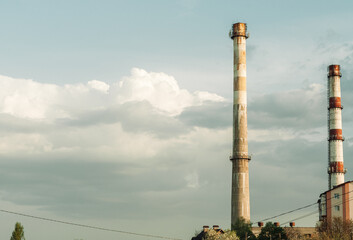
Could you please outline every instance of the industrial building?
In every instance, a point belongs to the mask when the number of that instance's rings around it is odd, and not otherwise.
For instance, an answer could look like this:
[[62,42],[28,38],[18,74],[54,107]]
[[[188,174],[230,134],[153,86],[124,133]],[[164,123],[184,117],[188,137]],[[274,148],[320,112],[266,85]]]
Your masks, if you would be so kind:
[[351,200],[353,199],[353,181],[349,181],[334,187],[334,188],[329,190],[325,192],[320,195],[319,203],[319,216],[321,221],[325,220],[332,220],[333,217],[339,217],[344,220],[348,220],[353,219],[353,208]]

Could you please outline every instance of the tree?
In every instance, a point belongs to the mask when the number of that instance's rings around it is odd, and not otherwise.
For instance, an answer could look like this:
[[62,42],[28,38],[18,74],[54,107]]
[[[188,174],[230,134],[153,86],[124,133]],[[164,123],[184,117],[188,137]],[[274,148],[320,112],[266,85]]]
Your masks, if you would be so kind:
[[207,232],[205,240],[239,240],[239,238],[235,232],[233,231],[227,230],[223,232],[225,233],[218,232],[212,229]]
[[232,226],[232,230],[235,231],[240,240],[255,240],[256,238],[252,231],[252,224],[244,219],[245,218],[239,218]]
[[343,219],[339,217],[335,217],[330,221],[324,220],[316,225],[316,229],[318,233],[318,238],[324,240],[351,240],[353,236],[353,224],[352,220],[343,220]]
[[224,230],[224,231],[220,229],[218,230],[211,229],[207,231],[203,231],[199,233],[195,232],[195,237],[192,238],[192,240],[240,240],[235,231],[228,230]]
[[305,239],[297,228],[293,227],[285,227],[284,229],[286,233],[288,239],[290,240],[294,240]]
[[288,239],[286,234],[283,228],[278,226],[279,227],[275,226],[272,222],[267,222],[265,226],[262,228],[260,233],[258,237],[259,240],[286,240]]
[[24,233],[24,229],[22,225],[18,222],[15,224],[15,228],[10,239],[11,240],[25,240]]

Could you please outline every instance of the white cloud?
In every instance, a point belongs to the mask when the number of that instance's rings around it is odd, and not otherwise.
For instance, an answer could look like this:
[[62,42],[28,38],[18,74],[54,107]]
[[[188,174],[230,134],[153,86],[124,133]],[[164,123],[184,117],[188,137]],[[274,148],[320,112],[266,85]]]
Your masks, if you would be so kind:
[[192,106],[200,106],[204,103],[223,101],[223,98],[215,94],[206,92],[198,92],[192,93],[179,87],[177,82],[173,77],[163,73],[148,72],[142,69],[133,68],[130,76],[125,77],[119,82],[111,86],[103,82],[96,80],[89,81],[85,84],[69,84],[62,86],[41,83],[28,79],[18,79],[4,76],[0,76],[0,114],[2,129],[10,129],[3,138],[3,142],[0,146],[0,152],[4,154],[16,151],[23,153],[43,152],[52,156],[56,154],[63,156],[68,154],[77,155],[81,154],[91,158],[98,158],[103,160],[128,161],[142,157],[151,159],[171,146],[180,144],[182,137],[187,138],[195,131],[173,116],[180,113],[186,108]]
[[52,104],[53,106],[53,100],[58,97],[58,88],[56,85],[46,84],[39,83],[29,79],[17,79],[4,76],[0,76],[0,83],[1,87],[0,94],[0,112],[9,114],[17,117],[24,118],[41,119],[45,118],[49,112],[52,114],[57,110],[54,109],[49,109]]
[[0,83],[2,87],[0,91],[0,112],[9,114],[15,117],[42,120],[52,120],[58,118],[73,118],[80,112],[107,108],[114,105],[137,101],[147,101],[157,110],[168,115],[176,115],[181,113],[186,107],[202,105],[206,101],[212,101],[216,102],[223,101],[223,98],[215,94],[204,92],[199,92],[191,93],[185,89],[181,89],[174,77],[161,73],[148,72],[142,69],[133,68],[131,72],[131,76],[124,77],[121,81],[114,85],[110,86],[102,81],[94,80],[89,81],[85,84],[68,84],[62,87],[54,84],[44,84],[28,79],[18,79],[4,76],[0,76]]
[[117,91],[115,99],[116,98],[117,102],[122,103],[133,101],[147,101],[157,109],[171,115],[178,115],[187,107],[200,105],[205,101],[217,101],[215,102],[223,101],[223,98],[215,94],[204,92],[200,92],[190,93],[189,91],[180,88],[177,82],[173,77],[163,73],[148,72],[142,69],[133,68],[131,72],[131,76],[123,78],[117,85],[115,91]]
[[88,84],[92,89],[95,89],[104,93],[107,94],[110,87],[109,85],[104,82],[96,80],[91,80],[93,81],[89,81]]
[[[46,196],[46,189],[52,189],[53,183],[46,183],[45,187],[36,186],[35,194],[21,186],[31,178],[35,179],[33,186],[42,179],[50,179],[45,175],[39,178],[37,173],[44,174],[46,169],[37,172],[30,167],[23,167],[22,171],[29,172],[25,179],[18,179],[17,187],[28,194],[27,198],[19,198],[13,197],[8,200],[23,204],[27,201],[34,205],[43,206],[49,211],[70,215],[73,201],[78,207],[83,202],[87,203],[78,210],[82,215],[96,216],[95,207],[99,206],[110,216],[123,212],[127,216],[138,219],[149,213],[147,209],[158,212],[159,216],[167,213],[160,210],[161,206],[174,214],[179,211],[189,217],[191,212],[204,215],[204,205],[195,210],[195,204],[203,200],[221,196],[221,202],[229,205],[229,197],[231,165],[228,158],[231,153],[231,104],[222,97],[212,93],[197,91],[193,92],[180,88],[177,81],[171,76],[164,73],[155,73],[133,68],[131,75],[112,85],[96,80],[78,84],[69,84],[62,86],[38,83],[32,80],[1,77],[4,88],[0,90],[0,133],[4,135],[0,140],[0,153],[4,159],[16,158],[19,162],[27,160],[31,163],[37,160],[37,166],[41,167],[44,162],[49,170],[54,165],[58,167],[59,173],[54,169],[49,173],[59,179],[62,184],[55,189],[57,196]],[[325,118],[326,104],[320,110],[320,105],[324,98],[324,88],[322,84],[308,84],[307,87],[281,92],[272,92],[255,96],[249,103],[249,151],[254,154],[252,170],[256,172],[256,163],[267,162],[271,165],[282,164],[279,169],[289,162],[296,166],[297,162],[288,160],[287,154],[290,148],[305,150],[314,156],[318,152],[313,144],[322,134],[322,129],[311,128],[323,119],[312,115],[322,111]],[[69,187],[72,181],[81,192],[82,200],[67,193],[75,192],[75,187]],[[7,161],[9,172],[16,167],[15,162]],[[253,173],[251,182],[258,183],[262,180]],[[135,209],[135,204],[141,211],[132,216],[130,209]],[[89,177],[84,169],[88,164],[92,164]],[[11,196],[12,188],[7,188],[2,195]],[[12,174],[3,175],[4,181],[12,180]],[[169,205],[183,203],[173,210]],[[105,203],[117,211],[111,213]],[[302,142],[309,146],[299,145],[295,148],[297,142]],[[216,206],[220,200],[209,200]],[[211,196],[208,191],[211,187],[215,193]],[[102,194],[102,198],[95,198],[97,192]],[[225,213],[216,212],[214,216],[220,216]],[[304,153],[300,159],[307,159]],[[91,174],[96,174],[93,182]],[[88,180],[93,184],[87,187]],[[284,145],[282,154],[280,144]]]
[[[39,83],[32,80],[1,77],[4,86],[0,91],[0,97],[7,100],[0,104],[0,154],[3,158],[1,172],[1,182],[15,182],[16,187],[5,186],[0,197],[7,196],[4,200],[22,205],[33,205],[60,215],[71,216],[77,214],[90,217],[97,216],[96,208],[100,209],[99,215],[127,217],[138,219],[146,216],[146,211],[155,211],[156,217],[166,214],[161,208],[173,214],[176,208],[170,208],[171,205],[180,203],[187,213],[193,208],[189,201],[180,200],[185,196],[195,202],[194,194],[215,181],[208,178],[216,178],[217,174],[208,174],[207,169],[211,168],[213,173],[222,171],[218,160],[229,165],[230,140],[231,130],[229,126],[217,128],[191,120],[192,124],[181,120],[179,114],[193,107],[198,109],[195,114],[206,115],[202,112],[209,111],[209,107],[216,108],[223,104],[224,99],[216,94],[204,92],[190,92],[179,87],[177,82],[173,77],[163,73],[150,73],[140,69],[133,69],[131,76],[126,77],[116,84],[111,85],[95,80],[84,83],[60,86]],[[138,210],[131,215],[131,205]],[[73,206],[78,206],[75,214],[71,211]],[[13,171],[17,177],[14,179]]]
[[196,91],[195,94],[197,97],[201,102],[205,101],[220,102],[222,102],[226,100],[222,97],[216,94],[211,93],[202,91]]

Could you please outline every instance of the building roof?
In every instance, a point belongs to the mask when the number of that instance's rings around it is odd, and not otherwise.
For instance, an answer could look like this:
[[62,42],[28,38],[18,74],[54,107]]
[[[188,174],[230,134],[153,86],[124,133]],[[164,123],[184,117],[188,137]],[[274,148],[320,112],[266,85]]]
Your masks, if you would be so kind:
[[321,195],[326,194],[326,193],[336,189],[346,184],[352,183],[353,181],[352,179],[352,181],[348,181],[338,185],[331,189],[324,192],[320,194],[320,196],[321,198]]

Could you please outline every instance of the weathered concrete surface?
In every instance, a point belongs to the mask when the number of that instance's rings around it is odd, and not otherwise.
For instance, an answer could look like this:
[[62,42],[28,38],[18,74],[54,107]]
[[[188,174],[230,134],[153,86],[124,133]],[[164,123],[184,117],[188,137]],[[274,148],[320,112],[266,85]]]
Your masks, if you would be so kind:
[[250,222],[250,209],[249,186],[249,172],[248,163],[249,159],[248,152],[247,129],[247,101],[246,78],[246,40],[247,36],[245,23],[237,23],[232,26],[231,37],[233,39],[234,51],[234,81],[233,85],[234,89],[233,116],[233,148],[231,160],[232,162],[232,183],[231,216],[231,224],[233,225],[237,219],[241,217]]

